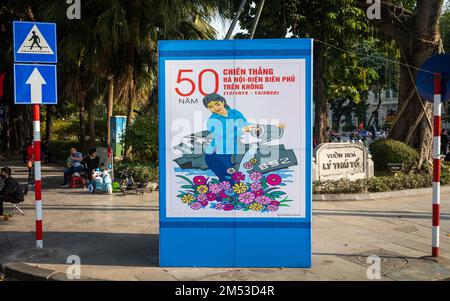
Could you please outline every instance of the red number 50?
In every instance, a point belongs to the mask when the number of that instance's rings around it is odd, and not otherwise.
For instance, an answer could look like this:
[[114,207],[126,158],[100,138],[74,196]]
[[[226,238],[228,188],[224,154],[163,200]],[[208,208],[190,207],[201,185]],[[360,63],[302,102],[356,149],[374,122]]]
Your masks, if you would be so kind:
[[[176,92],[181,96],[186,97],[191,96],[194,92],[196,88],[195,82],[190,78],[186,77],[182,77],[183,72],[184,73],[191,73],[194,71],[191,69],[181,69],[178,73],[177,80],[177,84],[184,82],[188,83],[190,87],[187,92],[183,93],[184,92],[181,92],[179,88],[175,88]],[[209,72],[213,74],[214,76],[215,82],[214,91],[210,93],[217,93],[219,88],[219,78],[218,74],[215,70],[211,69],[205,69],[200,72],[198,78],[198,84],[199,92],[203,95],[207,95],[208,93],[204,91],[203,86],[203,78],[205,74],[205,73]]]

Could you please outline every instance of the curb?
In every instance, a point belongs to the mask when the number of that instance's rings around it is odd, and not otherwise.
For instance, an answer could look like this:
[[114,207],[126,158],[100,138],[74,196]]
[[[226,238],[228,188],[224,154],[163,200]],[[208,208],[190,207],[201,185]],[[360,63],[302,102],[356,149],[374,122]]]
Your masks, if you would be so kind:
[[1,271],[6,279],[9,279],[19,281],[105,281],[101,279],[90,278],[74,279],[68,279],[66,274],[50,269],[42,268],[38,266],[31,265],[23,262],[11,262],[13,263],[1,264]]
[[[432,191],[432,187],[426,188],[405,190],[385,192],[372,193],[358,194],[313,194],[313,201],[331,202],[336,201],[369,201],[384,200],[388,200],[401,197],[412,197],[429,195],[431,199]],[[441,193],[450,193],[450,186],[442,186],[441,189]]]
[[[22,262],[11,262],[13,263],[2,264],[0,267],[0,276],[4,276],[0,280],[0,281],[4,280],[9,281],[112,281],[110,280],[98,279],[94,278],[72,279],[74,280],[68,279],[65,273],[57,272],[55,270],[43,268]],[[450,281],[450,277],[439,279],[434,279],[434,281]]]

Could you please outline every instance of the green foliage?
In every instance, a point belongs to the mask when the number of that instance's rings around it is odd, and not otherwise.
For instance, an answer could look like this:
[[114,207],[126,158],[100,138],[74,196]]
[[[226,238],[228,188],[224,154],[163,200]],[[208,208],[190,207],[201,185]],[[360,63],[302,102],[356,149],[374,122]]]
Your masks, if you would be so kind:
[[406,144],[402,142],[390,139],[382,139],[374,141],[370,146],[369,149],[373,157],[374,164],[375,170],[380,171],[385,171],[388,169],[387,164],[390,163],[402,163],[405,170],[407,171],[414,167],[418,163],[419,155],[416,150],[410,147]]
[[[79,134],[79,120],[74,118],[69,119],[59,119],[53,120],[51,130],[51,142],[63,142],[72,141],[71,143],[76,142],[74,143],[79,144],[78,140]],[[106,117],[101,119],[95,119],[96,138],[96,146],[106,145]],[[44,129],[45,123],[42,123],[42,132]],[[84,125],[88,126],[87,121]]]
[[363,181],[368,183],[367,184],[366,186],[365,186],[363,191],[366,192],[370,191],[373,192],[382,192],[389,191],[389,183],[385,180],[390,177],[374,177],[367,181]]
[[133,160],[139,162],[144,163],[157,162],[158,158],[158,127],[157,118],[153,115],[143,115],[141,116],[137,116],[131,127],[132,128],[127,129],[124,138],[125,143],[132,146],[132,154]]
[[114,164],[115,178],[116,180],[119,179],[119,175],[120,171],[129,170],[135,172],[133,177],[135,181],[143,181],[146,179],[152,182],[157,182],[159,178],[158,172],[158,168],[153,165],[138,163],[122,162]]
[[[369,66],[365,66],[356,54],[360,39],[357,36],[366,36],[369,28],[365,11],[361,10],[356,0],[344,1],[339,0],[323,1],[290,1],[286,3],[288,19],[292,19],[288,24],[292,25],[291,30],[294,36],[315,38],[337,47],[330,47],[316,41],[316,47],[325,47],[322,73],[327,87],[326,95],[328,100],[339,98],[348,99],[358,103],[364,98],[364,93],[368,91],[372,82],[378,79],[378,74]],[[352,52],[342,51],[343,48]]]
[[313,182],[313,194],[338,194],[343,193],[349,194],[360,193],[365,192],[366,188],[364,180],[351,181],[346,179],[335,181]]
[[[263,38],[284,38],[288,31],[289,26],[287,23],[285,7],[281,1],[265,1],[264,7],[255,32],[254,38],[262,39]],[[257,5],[253,5],[253,1],[247,1],[243,12],[241,15],[239,24],[241,28],[247,29],[248,33],[239,33],[235,35],[234,39],[247,39],[250,35],[250,29],[253,24],[259,2],[256,2]],[[234,6],[237,8],[240,4],[242,0],[234,0]]]
[[89,150],[89,146],[82,146],[80,145],[78,140],[65,140],[67,141],[59,140],[55,140],[50,142],[50,149],[52,156],[53,160],[56,159],[60,161],[65,161],[69,156],[70,148],[72,147],[76,147],[78,151],[82,153],[84,157],[85,156],[86,156]]
[[[67,118],[78,118],[82,106],[84,107],[81,113],[85,115],[87,108],[96,116],[104,116],[106,109],[98,110],[104,105],[110,83],[114,90],[114,105],[113,112],[129,116],[147,106],[151,101],[157,104],[157,93],[151,95],[156,86],[157,64],[157,42],[164,39],[183,40],[194,40],[215,39],[217,34],[210,22],[213,16],[231,16],[232,6],[228,1],[145,1],[141,0],[113,1],[83,1],[83,16],[81,21],[67,19],[66,15],[67,5],[64,1],[56,0],[27,1],[17,0],[6,3],[0,7],[0,17],[7,11],[19,11],[21,15],[7,18],[4,23],[10,25],[12,20],[25,19],[30,16],[39,20],[58,23],[58,50],[60,54],[59,69],[59,84],[60,103],[56,108],[54,119]],[[56,137],[51,137],[51,141],[76,139],[80,136],[79,124],[71,121],[56,126]],[[106,144],[106,119],[95,120],[96,144]],[[139,145],[135,148],[135,155],[144,160],[155,159],[156,138],[153,148],[146,145],[145,150],[137,152]],[[3,45],[10,47],[10,43],[0,43],[0,54],[7,53]],[[87,120],[85,124],[86,133],[90,132]]]
[[386,62],[386,57],[392,61],[396,61],[400,60],[400,50],[392,39],[384,37],[378,37],[374,36],[360,41],[354,51],[359,54],[362,65],[375,74],[371,75],[377,80],[373,80],[373,89],[377,90],[384,89],[390,89],[397,90],[399,82],[399,67],[397,64],[390,62]]
[[79,121],[75,119],[57,119],[52,122],[51,135],[52,140],[59,141],[76,141],[78,137],[79,129]]
[[[358,102],[350,101],[346,99],[339,98],[330,103],[330,108],[333,112],[332,116],[332,120],[333,128],[337,129],[337,130],[341,129],[341,123],[345,123],[341,130],[345,131],[351,131],[355,129],[355,125],[353,121],[353,117],[357,117],[358,123],[362,121],[366,124],[366,120],[367,112],[369,105],[365,100]],[[342,117],[345,119],[341,121]]]
[[441,17],[440,22],[440,32],[443,43],[444,49],[447,54],[450,50],[450,8],[448,4],[444,12]]
[[95,123],[96,141],[96,146],[106,146],[107,144],[107,139],[106,135],[107,131],[107,121],[106,117],[101,118],[103,119],[95,119]]
[[[314,182],[313,185],[313,194],[339,194],[362,193],[369,193],[395,191],[409,189],[427,188],[432,186],[432,177],[428,174],[412,174],[398,173],[398,174],[390,176],[375,177],[368,179],[353,181],[344,179],[336,181]],[[450,173],[443,173],[441,183],[443,185],[448,185],[450,182]]]
[[[330,0],[326,1],[306,0],[292,0],[290,1],[266,1],[255,36],[259,38],[277,38],[289,36],[303,38],[314,38],[315,53],[319,53],[314,59],[315,65],[321,67],[320,73],[326,87],[325,96],[327,100],[332,101],[337,98],[347,99],[358,104],[364,99],[373,82],[379,79],[379,74],[370,66],[361,61],[359,56],[352,52],[357,52],[360,43],[369,32],[368,20],[364,10],[360,9],[359,0]],[[240,20],[240,27],[250,32],[256,13],[257,5],[252,1],[248,1]],[[239,36],[248,36],[248,34],[242,34]]]
[[351,124],[346,124],[342,127],[342,131],[345,132],[350,132],[355,130],[358,128],[355,125]]

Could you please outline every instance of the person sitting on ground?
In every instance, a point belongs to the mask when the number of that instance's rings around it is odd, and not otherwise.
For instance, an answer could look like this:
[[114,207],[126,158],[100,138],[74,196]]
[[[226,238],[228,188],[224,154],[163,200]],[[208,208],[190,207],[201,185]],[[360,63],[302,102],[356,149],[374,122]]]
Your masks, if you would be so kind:
[[97,169],[99,166],[99,158],[97,155],[96,150],[97,149],[93,148],[89,150],[89,155],[86,157],[81,161],[81,165],[84,166],[86,173],[85,172],[86,179],[89,183],[88,185],[90,184],[93,179],[93,171]]
[[106,168],[104,163],[100,163],[97,169],[93,170],[92,173],[93,174],[96,172],[103,172],[107,169]]
[[94,180],[94,176],[96,172],[103,172],[107,169],[106,168],[104,163],[100,163],[102,164],[99,164],[98,168],[97,168],[93,170],[92,170],[91,174],[92,180]]
[[11,176],[12,171],[9,167],[5,167],[0,170],[0,176],[4,181],[4,186],[0,193],[0,218],[3,220],[7,220],[10,216],[6,217],[4,215],[3,202],[7,202],[15,204],[20,203],[24,201],[24,193],[17,181],[13,178]]
[[73,174],[76,173],[82,172],[84,168],[83,167],[81,163],[82,159],[83,161],[82,153],[78,152],[76,148],[72,147],[70,151],[70,156],[68,159],[68,167],[64,169],[64,181],[62,185],[62,187],[68,187],[69,185],[69,181]]

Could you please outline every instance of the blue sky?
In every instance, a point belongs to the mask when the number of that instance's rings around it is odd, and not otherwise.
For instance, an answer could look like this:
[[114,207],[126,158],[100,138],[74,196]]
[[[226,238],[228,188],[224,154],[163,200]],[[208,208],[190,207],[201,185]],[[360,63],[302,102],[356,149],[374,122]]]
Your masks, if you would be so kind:
[[[215,29],[218,33],[218,39],[224,39],[225,36],[232,21],[228,19],[224,19],[217,15],[217,16],[213,18],[211,24]],[[239,26],[239,21],[233,32],[233,34],[234,34],[240,31],[242,30]]]

